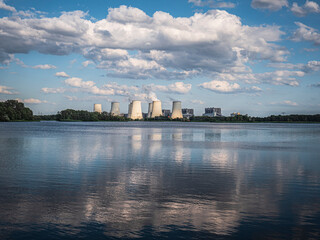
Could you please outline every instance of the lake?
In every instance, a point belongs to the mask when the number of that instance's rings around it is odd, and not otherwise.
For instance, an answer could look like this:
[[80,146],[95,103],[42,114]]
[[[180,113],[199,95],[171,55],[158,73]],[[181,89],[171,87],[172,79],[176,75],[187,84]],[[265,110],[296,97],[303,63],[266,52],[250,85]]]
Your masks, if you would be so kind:
[[162,122],[18,122],[14,123],[0,123],[0,239],[156,239],[161,238],[180,239],[320,239],[320,124],[229,124]]

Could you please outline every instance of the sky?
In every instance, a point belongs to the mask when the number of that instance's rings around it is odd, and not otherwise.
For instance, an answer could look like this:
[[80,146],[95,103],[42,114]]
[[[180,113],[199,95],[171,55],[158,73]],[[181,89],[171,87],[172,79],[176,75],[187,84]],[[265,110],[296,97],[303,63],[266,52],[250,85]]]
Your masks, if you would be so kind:
[[202,115],[206,107],[222,108],[222,114],[226,116],[233,112],[238,112],[252,116],[267,116],[273,114],[319,114],[320,107],[320,1],[260,0],[116,0],[75,0],[71,1],[51,0],[0,0],[0,100],[17,99],[33,110],[34,114],[54,114],[67,108],[92,111],[94,102],[102,104],[103,111],[110,111],[111,101],[119,101],[121,113],[127,113],[129,100],[141,100],[143,112],[147,112],[148,101],[161,100],[163,109],[172,109],[172,101],[182,101],[182,108],[194,108],[196,115]]

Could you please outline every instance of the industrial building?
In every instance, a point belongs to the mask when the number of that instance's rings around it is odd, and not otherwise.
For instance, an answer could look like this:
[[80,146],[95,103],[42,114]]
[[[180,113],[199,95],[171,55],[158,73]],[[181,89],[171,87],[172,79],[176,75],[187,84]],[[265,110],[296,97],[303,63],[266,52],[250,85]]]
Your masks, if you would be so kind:
[[172,113],[171,118],[174,119],[179,118],[183,118],[181,105],[181,101],[173,101],[172,109]]
[[111,105],[110,115],[117,116],[121,115],[120,114],[120,103],[118,102],[112,102]]
[[129,105],[128,114],[128,118],[130,118],[134,120],[138,119],[142,119],[143,118],[142,113],[141,105],[141,101],[133,100]]
[[184,118],[188,118],[189,120],[189,118],[194,116],[194,109],[183,108],[182,110],[182,114]]
[[211,107],[209,108],[205,108],[205,114],[204,112],[203,116],[214,117],[219,116],[217,117],[222,116],[221,112],[221,108],[217,108]]
[[94,112],[102,113],[102,108],[101,104],[94,104],[94,110],[93,108]]
[[147,118],[151,118],[152,108],[153,104],[151,103],[149,103],[148,106],[148,111]]
[[152,107],[151,118],[156,118],[154,117],[162,116],[162,112],[161,101],[153,101],[152,103]]
[[171,111],[167,109],[163,109],[162,111],[162,115],[165,117],[170,117],[171,113]]

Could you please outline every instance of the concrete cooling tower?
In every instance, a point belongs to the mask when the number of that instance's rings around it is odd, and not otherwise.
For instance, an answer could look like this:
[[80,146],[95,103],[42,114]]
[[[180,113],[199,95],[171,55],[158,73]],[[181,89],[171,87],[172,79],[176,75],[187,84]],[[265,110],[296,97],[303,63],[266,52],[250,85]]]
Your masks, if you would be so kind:
[[120,103],[118,102],[112,102],[111,105],[111,109],[110,114],[114,116],[116,116],[120,115]]
[[102,108],[101,104],[94,104],[94,112],[102,113]]
[[131,118],[132,112],[132,103],[133,102],[129,103],[128,108],[128,118]]
[[181,101],[173,101],[172,113],[171,117],[172,119],[179,118],[183,118],[181,105]]
[[153,103],[149,103],[148,106],[148,113],[147,118],[151,118],[152,110]]
[[131,105],[131,115],[130,112],[130,106],[129,109],[128,117],[134,120],[137,119],[141,119],[143,118],[142,114],[141,105],[141,101],[137,101],[135,100],[130,103]]
[[153,101],[152,105],[152,109],[151,118],[154,118],[158,116],[162,116],[162,112],[161,101]]

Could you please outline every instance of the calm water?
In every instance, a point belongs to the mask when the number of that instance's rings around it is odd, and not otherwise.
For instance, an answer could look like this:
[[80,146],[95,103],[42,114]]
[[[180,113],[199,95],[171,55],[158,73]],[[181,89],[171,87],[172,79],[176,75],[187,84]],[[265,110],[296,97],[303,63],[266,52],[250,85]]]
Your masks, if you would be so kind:
[[0,123],[0,239],[73,239],[77,238],[92,239],[118,238],[153,239],[157,238],[230,239],[320,239],[320,125],[306,124],[224,124],[128,122],[99,123],[75,123],[41,122],[39,123]]

